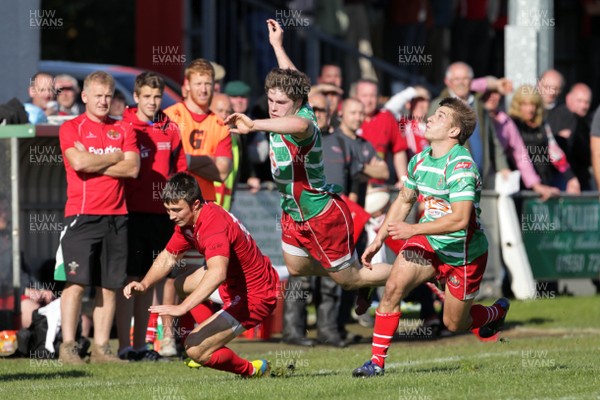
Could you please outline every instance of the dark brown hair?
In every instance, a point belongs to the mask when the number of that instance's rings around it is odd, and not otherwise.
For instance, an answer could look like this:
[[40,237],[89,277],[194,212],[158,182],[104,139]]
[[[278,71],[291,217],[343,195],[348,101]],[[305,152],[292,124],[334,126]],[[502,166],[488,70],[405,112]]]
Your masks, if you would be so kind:
[[153,72],[145,71],[138,75],[135,80],[134,89],[135,94],[139,96],[143,86],[147,86],[153,89],[159,89],[162,95],[165,86],[165,82],[163,78],[157,74]]
[[304,103],[308,101],[308,97],[311,87],[310,78],[305,74],[297,70],[287,69],[275,68],[270,71],[265,80],[265,92],[267,92],[271,89],[279,89],[284,93],[295,103]]

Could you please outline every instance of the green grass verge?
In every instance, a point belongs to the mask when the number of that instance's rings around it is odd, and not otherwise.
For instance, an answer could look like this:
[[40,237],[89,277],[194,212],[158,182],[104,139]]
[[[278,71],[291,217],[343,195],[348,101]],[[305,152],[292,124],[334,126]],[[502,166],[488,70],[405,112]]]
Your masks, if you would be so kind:
[[294,359],[297,367],[294,373],[286,377],[244,380],[230,374],[207,369],[191,370],[179,362],[137,363],[126,365],[88,365],[81,367],[61,366],[59,362],[22,359],[0,359],[0,399],[162,399],[378,399],[419,400],[469,399],[600,399],[600,297],[579,297],[535,300],[527,302],[513,302],[507,321],[508,329],[498,343],[480,343],[470,334],[434,341],[405,340],[393,343],[384,377],[372,379],[353,379],[350,372],[370,357],[370,345],[366,343],[339,350],[325,347],[306,350],[276,342],[234,341],[231,347],[245,358],[267,358],[278,371]]

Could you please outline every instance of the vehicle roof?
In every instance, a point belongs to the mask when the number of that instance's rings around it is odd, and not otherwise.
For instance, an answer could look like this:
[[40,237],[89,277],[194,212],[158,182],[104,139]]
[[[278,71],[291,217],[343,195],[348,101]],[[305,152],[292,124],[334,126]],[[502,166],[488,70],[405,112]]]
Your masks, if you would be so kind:
[[[133,104],[132,90],[135,77],[146,70],[134,67],[109,64],[91,63],[86,63],[67,61],[41,60],[38,65],[40,71],[47,72],[54,75],[59,74],[69,74],[81,81],[92,72],[99,70],[105,71],[113,76],[116,81],[116,89],[120,90],[124,95],[128,104]],[[166,86],[165,91],[166,103],[164,103],[162,109],[180,100],[181,96],[181,85],[170,78],[160,74],[165,80]],[[124,87],[123,82],[127,82],[127,87]]]

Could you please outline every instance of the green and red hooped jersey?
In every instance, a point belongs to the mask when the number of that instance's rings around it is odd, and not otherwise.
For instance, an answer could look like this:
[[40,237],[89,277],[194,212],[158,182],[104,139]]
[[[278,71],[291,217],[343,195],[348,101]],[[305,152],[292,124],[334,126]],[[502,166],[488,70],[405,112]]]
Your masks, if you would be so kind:
[[296,221],[305,221],[319,214],[330,201],[332,193],[339,193],[341,189],[337,185],[327,184],[325,175],[321,141],[321,133],[318,127],[314,113],[309,104],[305,103],[295,115],[310,120],[313,125],[313,134],[308,138],[299,141],[291,135],[285,134],[270,133],[270,154],[271,170],[274,181],[281,195],[280,203],[282,210],[288,214]]
[[443,235],[426,235],[428,240],[442,262],[454,266],[462,266],[471,262],[486,252],[488,248],[488,243],[480,223],[480,200],[482,183],[478,169],[469,151],[462,146],[457,144],[446,155],[437,158],[431,157],[431,148],[427,148],[410,159],[408,167],[408,177],[404,185],[409,189],[418,191],[424,198],[425,212],[419,223],[431,222],[452,212],[451,203],[462,201],[473,201],[471,216],[467,229],[461,230]]

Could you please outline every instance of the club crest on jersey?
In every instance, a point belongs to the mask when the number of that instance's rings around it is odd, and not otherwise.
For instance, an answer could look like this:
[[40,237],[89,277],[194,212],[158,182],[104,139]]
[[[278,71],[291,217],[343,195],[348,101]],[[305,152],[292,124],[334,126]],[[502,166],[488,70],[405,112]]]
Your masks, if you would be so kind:
[[472,165],[472,162],[459,162],[455,165],[454,170],[463,169],[470,169]]
[[111,129],[107,133],[108,138],[113,139],[111,140],[116,140],[120,139],[121,135],[119,132]]
[[452,275],[448,278],[448,283],[454,287],[459,287],[460,283],[460,281],[456,276]]
[[439,188],[443,187],[444,183],[444,177],[442,177],[444,176],[440,177],[436,184],[437,188]]

